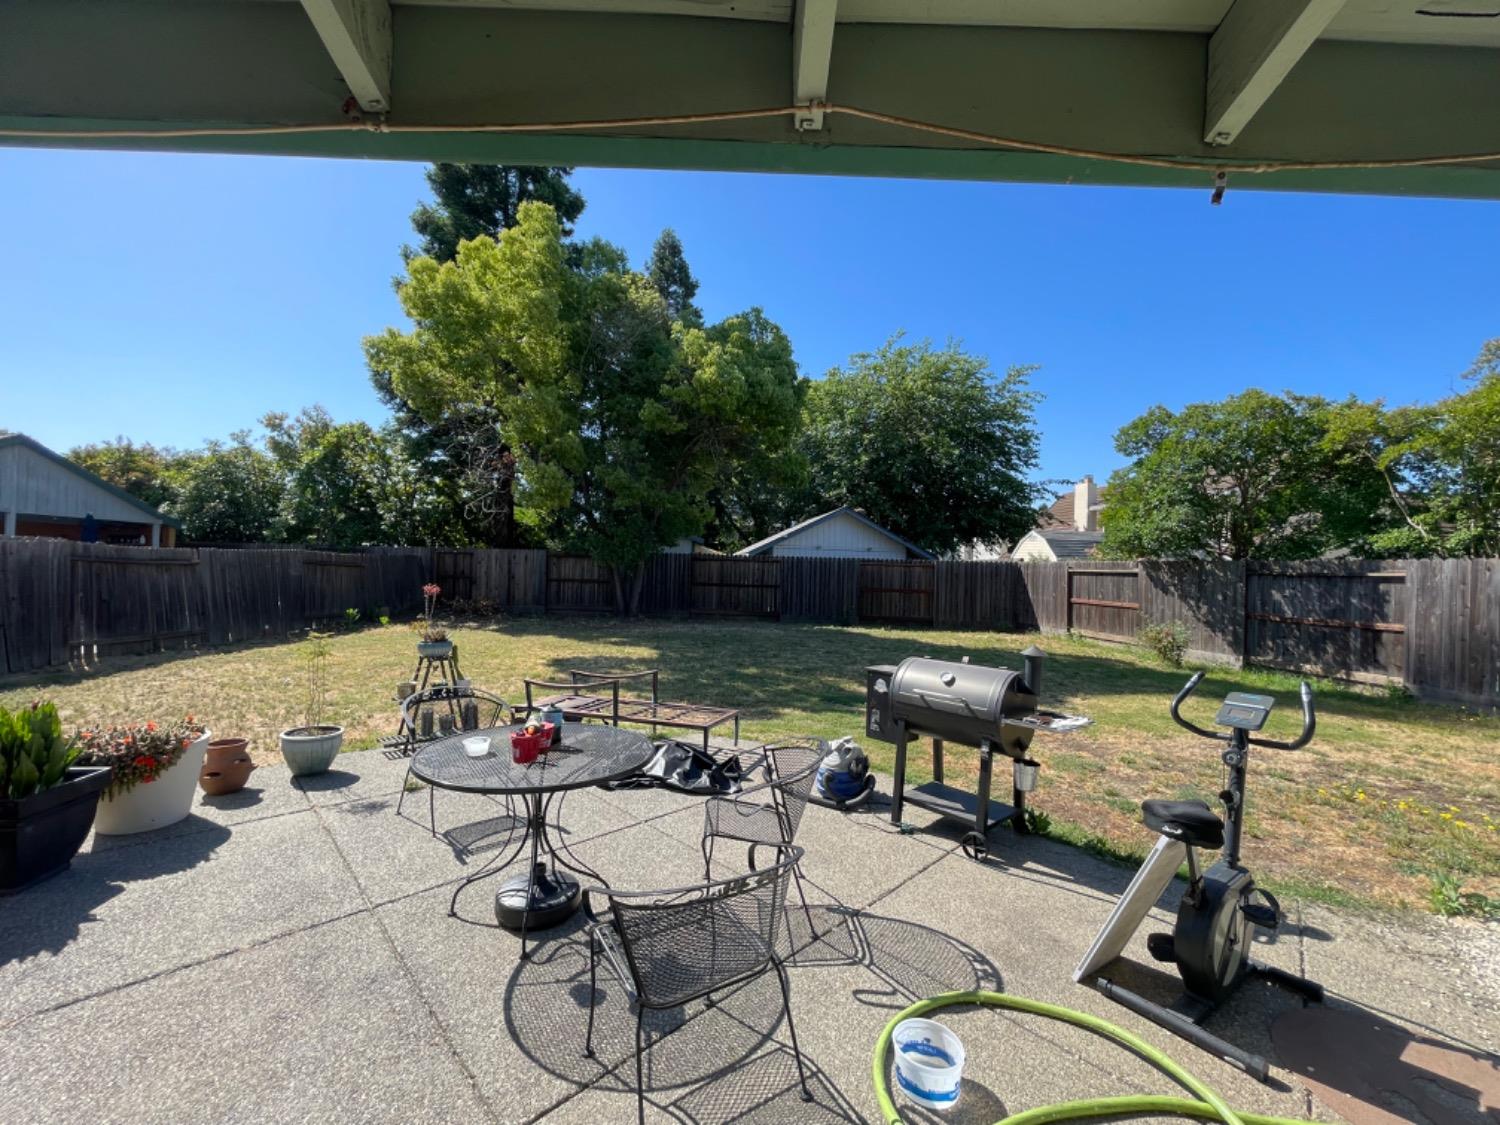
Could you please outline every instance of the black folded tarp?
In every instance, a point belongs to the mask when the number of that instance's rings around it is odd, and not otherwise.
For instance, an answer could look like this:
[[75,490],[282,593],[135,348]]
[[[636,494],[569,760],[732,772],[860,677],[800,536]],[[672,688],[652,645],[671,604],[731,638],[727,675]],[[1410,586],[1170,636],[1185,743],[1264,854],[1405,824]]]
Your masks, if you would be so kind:
[[609,789],[622,789],[658,786],[692,794],[721,795],[738,793],[741,789],[742,769],[737,754],[719,760],[698,746],[673,740],[664,740],[657,743],[655,755],[640,772],[607,784]]

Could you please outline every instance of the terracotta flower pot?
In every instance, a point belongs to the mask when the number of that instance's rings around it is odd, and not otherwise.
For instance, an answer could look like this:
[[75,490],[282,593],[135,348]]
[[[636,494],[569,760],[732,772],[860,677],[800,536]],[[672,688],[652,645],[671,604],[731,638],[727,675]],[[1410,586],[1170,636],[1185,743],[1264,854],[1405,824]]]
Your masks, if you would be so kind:
[[243,738],[225,738],[211,741],[208,745],[204,764],[199,774],[199,785],[206,796],[221,796],[236,792],[244,787],[256,766],[247,753],[248,740]]

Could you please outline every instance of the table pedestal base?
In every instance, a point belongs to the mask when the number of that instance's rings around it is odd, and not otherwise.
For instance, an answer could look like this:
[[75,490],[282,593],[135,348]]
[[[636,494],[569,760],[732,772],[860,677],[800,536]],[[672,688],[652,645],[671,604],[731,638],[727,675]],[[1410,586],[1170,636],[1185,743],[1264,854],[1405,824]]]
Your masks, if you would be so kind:
[[560,871],[549,872],[545,864],[537,862],[529,875],[514,876],[500,884],[495,897],[495,910],[497,921],[501,927],[514,932],[525,933],[548,929],[566,922],[581,906],[581,887],[579,882]]

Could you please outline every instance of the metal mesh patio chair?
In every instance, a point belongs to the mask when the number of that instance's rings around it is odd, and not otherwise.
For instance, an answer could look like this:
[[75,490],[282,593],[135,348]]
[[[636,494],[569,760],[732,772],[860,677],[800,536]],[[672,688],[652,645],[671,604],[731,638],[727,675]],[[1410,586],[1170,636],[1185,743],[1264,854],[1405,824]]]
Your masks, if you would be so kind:
[[592,1036],[597,992],[597,966],[601,953],[636,1005],[636,1078],[639,1120],[644,1123],[643,1047],[645,1011],[674,1008],[732,986],[772,971],[777,974],[804,1101],[811,1100],[791,1012],[787,974],[776,952],[778,930],[784,917],[787,883],[803,853],[789,845],[773,867],[675,890],[618,891],[596,886],[584,890],[584,908],[592,919],[600,898],[608,903],[608,916],[590,927],[590,1003],[584,1055],[593,1058]]
[[[829,749],[823,740],[807,738],[770,744],[763,748],[770,775],[768,782],[742,789],[736,797],[714,797],[707,800],[701,845],[705,860],[705,878],[710,878],[714,841],[721,838],[749,844],[748,865],[755,871],[755,852],[758,847],[786,848],[792,845],[815,781],[817,768]],[[817,936],[803,886],[800,863],[792,868],[797,890],[813,938]],[[744,799],[763,792],[770,796],[766,801]]]
[[[444,686],[417,692],[403,700],[401,706],[401,729],[403,740],[398,749],[408,758],[408,765],[396,811],[399,816],[411,773],[410,758],[423,743],[453,734],[502,726],[507,705],[501,697],[480,689]],[[431,830],[435,837],[435,798],[433,789],[429,785],[429,806]]]

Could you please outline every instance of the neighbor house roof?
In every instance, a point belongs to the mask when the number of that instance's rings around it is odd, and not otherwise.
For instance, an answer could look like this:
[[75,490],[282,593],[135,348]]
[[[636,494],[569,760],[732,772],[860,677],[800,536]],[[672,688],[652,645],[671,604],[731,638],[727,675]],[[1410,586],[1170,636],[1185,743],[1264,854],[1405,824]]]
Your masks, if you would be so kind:
[[932,560],[935,556],[873,521],[856,509],[847,506],[843,506],[810,518],[752,544],[735,553],[738,557],[748,557],[764,553],[789,537],[842,514],[846,514],[899,544],[919,558]]
[[1058,559],[1090,557],[1103,537],[1102,533],[1045,528],[1028,533],[1044,540]]
[[[105,480],[24,434],[0,430],[0,448],[11,446],[20,446],[37,453],[154,519],[181,531],[181,521],[163,513],[121,488]],[[48,515],[52,513],[36,513],[40,515]]]
[[1074,527],[1075,491],[1071,489],[1059,495],[1053,504],[1042,512],[1038,519],[1038,529],[1070,529]]

